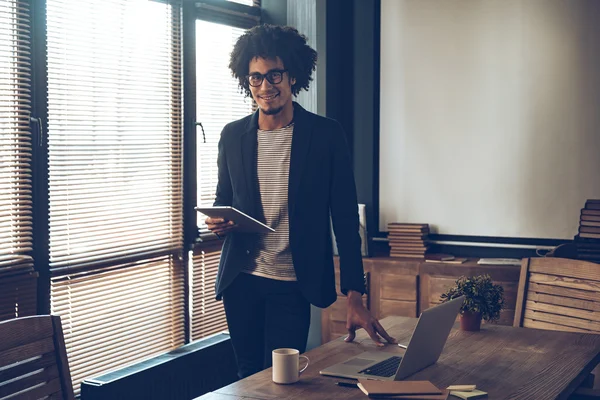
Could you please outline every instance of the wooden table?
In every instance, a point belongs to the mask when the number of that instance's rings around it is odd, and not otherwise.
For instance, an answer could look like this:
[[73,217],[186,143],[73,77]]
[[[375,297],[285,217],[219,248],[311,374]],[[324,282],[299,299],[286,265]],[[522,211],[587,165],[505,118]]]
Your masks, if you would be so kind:
[[[550,331],[486,324],[480,332],[464,332],[454,328],[451,333],[441,356],[437,363],[411,376],[408,380],[429,380],[442,389],[453,384],[476,384],[479,389],[488,392],[488,399],[566,399],[578,386],[600,360],[600,335]],[[198,398],[204,400],[269,399],[367,399],[359,389],[336,386],[335,382],[344,380],[319,375],[319,370],[375,347],[364,331],[359,330],[355,344],[344,343],[341,338],[325,344],[306,353],[312,362],[299,382],[292,385],[278,385],[271,382],[271,368]],[[388,317],[381,321],[384,326],[400,343],[407,343],[418,319],[406,317]],[[398,346],[387,346],[380,351],[403,352]]]

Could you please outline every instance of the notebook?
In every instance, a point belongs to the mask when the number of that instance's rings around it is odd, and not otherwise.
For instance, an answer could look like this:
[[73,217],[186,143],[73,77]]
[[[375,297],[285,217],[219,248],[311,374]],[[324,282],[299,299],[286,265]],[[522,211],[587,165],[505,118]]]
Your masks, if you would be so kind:
[[486,398],[487,396],[487,392],[484,392],[480,390],[475,389],[475,390],[467,392],[459,391],[451,391],[450,394],[459,398],[467,400],[472,400]]
[[378,397],[369,397],[372,399],[381,399],[408,400],[449,400],[449,394],[452,392],[448,390],[442,390],[442,393],[438,395],[405,395]]
[[368,397],[384,397],[404,395],[441,395],[443,392],[429,381],[384,381],[364,379],[359,379],[357,385]]

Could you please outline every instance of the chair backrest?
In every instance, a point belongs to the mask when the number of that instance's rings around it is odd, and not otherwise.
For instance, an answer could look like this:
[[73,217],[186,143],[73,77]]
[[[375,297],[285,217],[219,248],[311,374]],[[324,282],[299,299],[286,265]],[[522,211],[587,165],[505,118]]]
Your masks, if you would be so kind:
[[551,258],[529,258],[523,259],[517,297],[514,326],[553,330],[593,333],[600,333],[600,265],[586,261],[549,257]]
[[74,399],[74,395],[65,346],[60,317],[56,316],[45,315],[19,318],[0,322],[0,398],[19,393],[15,398],[37,399],[46,397],[50,399]]

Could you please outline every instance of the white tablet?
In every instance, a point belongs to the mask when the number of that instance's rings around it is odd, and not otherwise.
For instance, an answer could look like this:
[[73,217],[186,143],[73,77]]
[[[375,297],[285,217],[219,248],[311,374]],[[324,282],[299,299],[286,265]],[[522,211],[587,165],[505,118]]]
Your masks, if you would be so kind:
[[214,206],[210,207],[194,207],[197,211],[211,218],[223,218],[232,221],[237,225],[236,230],[240,232],[266,233],[275,231],[274,229],[266,225],[231,206]]

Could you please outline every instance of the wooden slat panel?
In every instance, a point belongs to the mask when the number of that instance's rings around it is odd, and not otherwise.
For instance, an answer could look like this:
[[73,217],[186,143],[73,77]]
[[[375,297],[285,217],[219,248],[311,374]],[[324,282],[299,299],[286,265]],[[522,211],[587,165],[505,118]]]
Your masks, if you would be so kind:
[[545,312],[551,314],[562,315],[574,318],[578,318],[593,323],[597,323],[598,327],[597,331],[600,331],[600,313],[592,311],[572,308],[557,305],[549,304],[527,300],[526,305],[526,309]]
[[[600,286],[600,282],[592,281],[588,281],[574,278],[551,275],[536,273],[530,273],[530,282],[562,287],[584,290],[587,290],[592,292],[596,292],[596,296],[600,296]],[[599,299],[600,301],[600,297],[596,297]]]
[[417,317],[417,305],[416,301],[404,301],[388,300],[380,299],[380,312],[379,319],[384,318],[388,316],[398,316]]
[[600,269],[596,263],[586,262],[580,260],[576,260],[557,258],[533,258],[530,260],[529,271],[532,273],[539,273],[586,280],[592,280],[600,282]]
[[0,352],[15,347],[36,341],[46,337],[52,337],[52,321],[50,316],[36,316],[34,317],[28,317],[0,323],[0,338],[3,338],[0,342]]
[[52,337],[33,342],[0,352],[0,367],[2,367],[24,360],[46,353],[54,351],[54,342]]
[[530,290],[527,294],[527,299],[531,301],[573,308],[592,311],[596,311],[600,312],[600,302],[591,301],[553,295],[542,293],[535,292]]
[[47,353],[42,356],[31,361],[32,362],[21,363],[13,367],[1,370],[0,371],[0,383],[10,380],[23,375],[34,371],[40,369],[48,367],[56,363],[54,353]]
[[540,329],[549,330],[562,331],[573,332],[590,333],[590,331],[561,325],[534,320],[528,318],[524,318],[523,323],[523,327],[528,328]]
[[42,386],[23,393],[15,397],[11,397],[10,400],[24,400],[39,399],[49,395],[54,394],[60,392],[61,388],[60,381],[59,379],[54,379]]
[[396,274],[382,273],[380,278],[381,280],[381,293],[380,295],[381,299],[401,300],[414,302],[416,300],[417,280],[415,276],[402,275]]
[[545,312],[528,309],[526,309],[525,313],[525,317],[533,320],[571,327],[578,328],[594,332],[600,331],[600,323],[573,318],[566,316],[553,314]]
[[529,285],[529,291],[538,293],[542,293],[559,296],[590,301],[599,301],[599,296],[598,292],[589,291],[557,286],[542,284],[531,282]]
[[[2,398],[22,391],[27,389],[50,381],[59,378],[57,366],[53,365],[36,373],[0,386],[0,398]],[[43,394],[48,395],[55,391],[48,391]],[[53,388],[45,388],[50,390]]]

